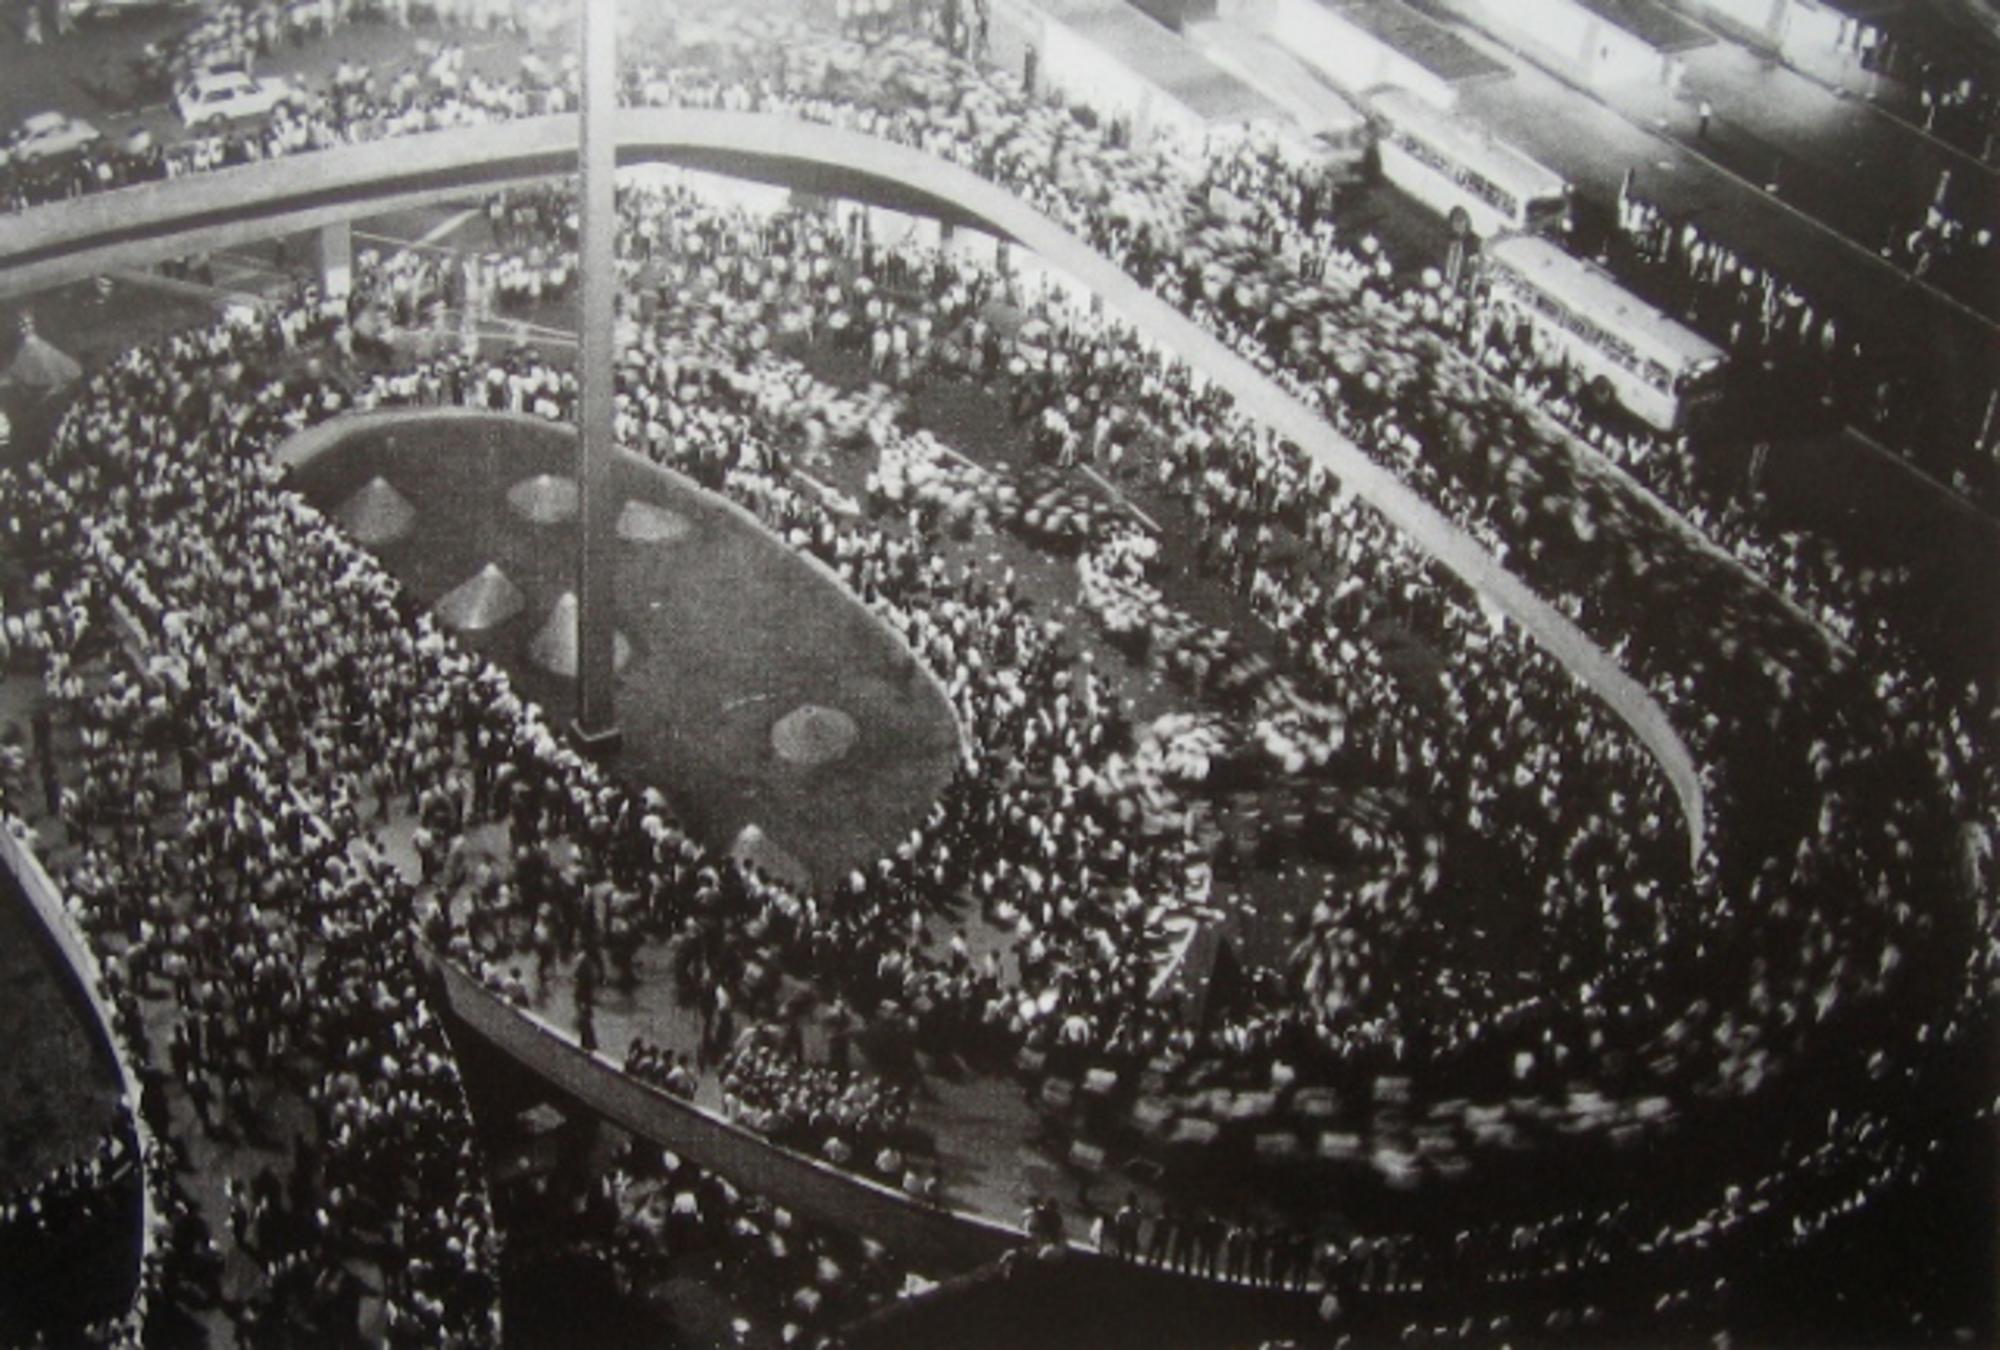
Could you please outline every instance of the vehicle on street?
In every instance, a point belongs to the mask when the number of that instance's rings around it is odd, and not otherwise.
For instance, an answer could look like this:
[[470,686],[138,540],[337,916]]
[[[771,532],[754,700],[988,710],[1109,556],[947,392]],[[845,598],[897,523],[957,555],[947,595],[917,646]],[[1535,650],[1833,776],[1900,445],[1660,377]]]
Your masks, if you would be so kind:
[[1413,93],[1392,86],[1373,91],[1366,102],[1378,122],[1377,150],[1383,177],[1449,221],[1455,232],[1487,237],[1506,232],[1547,232],[1567,229],[1571,204],[1570,185],[1562,177],[1480,127],[1441,110]]
[[127,14],[147,14],[175,10],[193,10],[201,7],[201,0],[66,0],[68,14],[71,20],[109,18]]
[[1506,302],[1531,325],[1540,342],[1552,345],[1587,380],[1587,387],[1599,401],[1614,400],[1628,412],[1657,429],[1671,432],[1685,428],[1691,416],[1720,398],[1726,355],[1723,350],[1619,286],[1605,270],[1570,255],[1550,240],[1518,234],[1493,240],[1482,251],[1484,275],[1494,297]]
[[102,134],[90,122],[59,112],[52,111],[35,114],[24,119],[18,131],[0,147],[7,159],[23,163],[36,161],[72,152],[99,141]]
[[281,77],[255,77],[242,70],[200,74],[181,86],[175,95],[175,107],[184,124],[191,127],[211,122],[264,117],[280,106],[303,108],[306,102],[305,96]]

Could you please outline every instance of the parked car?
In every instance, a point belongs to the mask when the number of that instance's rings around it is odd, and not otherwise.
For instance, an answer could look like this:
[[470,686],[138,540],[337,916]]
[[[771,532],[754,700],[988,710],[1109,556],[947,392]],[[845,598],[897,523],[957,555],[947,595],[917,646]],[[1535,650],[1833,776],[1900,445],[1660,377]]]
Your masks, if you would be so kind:
[[66,0],[69,16],[73,19],[113,18],[127,14],[200,8],[200,0]]
[[175,107],[184,123],[189,127],[211,122],[264,116],[280,106],[302,109],[306,103],[305,96],[280,77],[254,77],[242,71],[200,74],[182,85],[176,94]]
[[75,151],[101,140],[101,132],[87,121],[52,111],[35,114],[25,119],[18,130],[5,144],[6,157],[18,162],[30,162]]

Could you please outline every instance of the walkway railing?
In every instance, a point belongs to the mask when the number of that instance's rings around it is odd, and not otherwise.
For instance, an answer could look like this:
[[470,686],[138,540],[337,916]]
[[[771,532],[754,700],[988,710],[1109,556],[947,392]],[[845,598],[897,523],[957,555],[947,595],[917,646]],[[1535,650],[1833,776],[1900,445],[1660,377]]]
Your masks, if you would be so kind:
[[971,1212],[916,1201],[898,1190],[780,1146],[728,1119],[638,1080],[601,1053],[584,1050],[574,1038],[545,1019],[502,998],[461,967],[429,951],[449,1011],[463,1027],[601,1117],[808,1218],[849,1229],[876,1240],[930,1272],[962,1272],[991,1263],[1027,1242],[1024,1231]]

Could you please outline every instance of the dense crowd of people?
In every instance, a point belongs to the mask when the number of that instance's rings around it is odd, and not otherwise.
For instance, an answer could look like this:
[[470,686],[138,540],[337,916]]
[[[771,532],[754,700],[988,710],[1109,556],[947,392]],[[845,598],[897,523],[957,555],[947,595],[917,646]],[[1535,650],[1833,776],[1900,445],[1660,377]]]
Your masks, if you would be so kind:
[[936,1198],[934,1145],[926,1133],[910,1124],[908,1091],[861,1070],[814,1066],[804,1060],[800,1047],[786,1048],[786,1035],[773,1025],[751,1029],[719,1067],[724,1115],[787,1147],[871,1176],[921,1198]]
[[[684,438],[677,448],[694,462],[714,465],[714,452],[709,445],[706,433]],[[797,500],[775,485],[765,484],[754,490],[756,499],[764,502],[783,501],[787,510],[799,511],[804,509]],[[762,388],[778,388],[797,391],[806,387],[798,378],[760,378],[750,381]],[[743,442],[752,448],[745,453],[760,465],[769,462],[768,446],[753,442],[746,436]],[[825,409],[831,400],[823,393],[818,397],[801,400],[801,406],[817,409]],[[673,358],[681,382],[687,382],[690,364],[685,357]],[[741,487],[745,476],[740,470],[723,473],[724,480],[736,479],[736,486]],[[708,423],[716,416],[713,408],[705,406],[700,420]],[[684,432],[696,424],[691,420],[678,425],[677,430]],[[1081,1034],[1086,1043],[1090,1037],[1087,1024]],[[1062,1028],[1067,1032],[1073,1024],[1065,1018]],[[721,392],[720,386],[709,389],[711,395]]]
[[[399,1341],[475,1338],[490,1309],[490,1231],[451,1059],[423,1002],[410,914],[442,950],[500,980],[523,953],[589,951],[619,926],[682,944],[717,988],[778,967],[827,980],[863,1009],[955,1051],[1030,1047],[1071,1078],[1167,1061],[1380,1102],[1385,1077],[1405,1083],[1398,1109],[1351,1120],[1368,1166],[1386,1176],[1505,1165],[1502,1124],[1544,1143],[1621,1126],[1700,1138],[1736,1099],[1807,1084],[1759,1127],[1812,1145],[1731,1183],[1791,1219],[1803,1188],[1899,1185],[1921,1161],[1887,1106],[1865,1142],[1824,1110],[1857,1082],[1909,1083],[1929,1043],[1958,1044],[1979,1018],[1992,913],[1942,902],[1940,851],[1993,800],[1980,703],[1937,689],[1878,626],[1852,664],[1685,536],[1437,334],[1450,299],[1398,285],[1375,249],[1348,244],[1285,165],[1133,153],[996,78],[906,38],[859,46],[751,21],[636,79],[645,97],[785,111],[910,141],[998,178],[1102,248],[1400,473],[1574,613],[1662,696],[1705,765],[1714,824],[1694,875],[1676,863],[1676,812],[1651,762],[1537,650],[1513,639],[1319,465],[1251,425],[1216,391],[1113,320],[1047,295],[1028,309],[1047,329],[1016,370],[977,297],[1008,287],[958,254],[884,250],[828,217],[749,222],[672,193],[628,194],[635,273],[664,255],[649,324],[621,360],[627,443],[673,456],[837,569],[944,682],[969,738],[962,769],[910,844],[817,897],[705,855],[654,802],[603,780],[491,671],[404,609],[386,576],[271,480],[259,454],[284,433],[348,407],[452,400],[567,417],[575,380],[535,356],[450,353],[342,386],[284,367],[291,343],[336,339],[344,325],[317,297],[265,325],[224,325],[121,358],[95,379],[51,459],[8,484],[19,538],[56,561],[27,602],[51,702],[88,752],[62,821],[77,854],[64,876],[127,1001],[164,984],[184,1011],[177,1078],[210,1086],[219,1130],[255,1122],[248,1081],[276,1082],[312,1106],[305,1196],[272,1231],[271,1298],[325,1320],[351,1316],[343,1291],[301,1287],[392,1218],[412,1261],[387,1278],[387,1319]],[[1280,634],[1284,673],[1243,684],[1229,731],[1285,774],[1397,781],[1433,803],[1439,830],[1382,833],[1367,882],[1329,895],[1298,933],[1296,962],[1205,1028],[1154,1002],[1150,935],[1191,890],[1192,838],[1148,839],[1117,800],[1134,785],[1118,711],[1071,646],[995,577],[947,561],[929,524],[846,519],[792,473],[789,446],[859,432],[906,466],[941,462],[890,417],[807,376],[773,345],[845,329],[890,388],[940,376],[927,351],[1002,383],[1046,456],[1151,484],[1183,503],[1204,564]],[[1174,609],[1129,538],[1082,513],[1072,533],[1103,613],[1126,609],[1203,694],[1245,663]],[[468,804],[424,821],[445,833],[505,821],[518,849],[511,883],[410,886],[368,840],[370,809],[408,793]],[[1621,1261],[1715,1244],[1738,1224],[1732,1207],[1658,1242],[1604,1208],[1510,1244],[1520,1268],[1572,1267],[1591,1242]],[[911,922],[964,894],[1017,933],[1005,967],[933,949]],[[1539,964],[1509,971],[1455,917],[1491,889],[1524,910]],[[150,654],[89,687],[77,675],[111,627],[112,601],[137,617]],[[1416,632],[1442,659],[1435,688],[1418,697],[1389,669],[1382,633]],[[758,1062],[767,1095],[810,1091],[811,1075]],[[1411,1129],[1409,1103],[1447,1107],[1440,1136]],[[560,840],[577,850],[574,874],[527,861]],[[532,212],[513,248],[559,253]],[[154,837],[184,811],[189,842],[165,851]],[[1666,1094],[1676,1109],[1650,1116],[1614,1108]],[[1676,1216],[1709,1195],[1650,1196]]]
[[[50,565],[30,580],[24,651],[40,660],[55,718],[81,752],[62,802],[63,890],[99,949],[107,996],[137,1048],[156,1111],[168,1074],[211,1134],[265,1131],[272,1090],[300,1101],[313,1124],[299,1133],[301,1220],[270,1248],[263,1296],[234,1310],[249,1340],[283,1339],[338,1307],[308,1294],[319,1277],[393,1232],[408,1259],[385,1269],[382,1298],[389,1339],[408,1344],[485,1340],[493,1314],[492,1229],[483,1209],[483,1179],[449,1050],[423,999],[424,977],[408,943],[407,887],[377,853],[349,850],[355,801],[317,707],[277,716],[292,678],[259,661],[323,622],[343,583],[337,569],[291,593],[297,604],[265,610],[250,594],[295,558],[340,545],[317,517],[268,493],[260,468],[241,459],[215,387],[184,384],[179,374],[263,349],[261,329],[222,329],[178,339],[165,351],[130,353],[100,375],[95,396],[71,417],[61,446],[8,485],[15,548]],[[359,694],[373,682],[363,669],[409,647],[355,644],[328,695]],[[159,528],[119,509],[132,500],[179,501],[202,528]],[[148,1043],[138,1008],[152,998],[171,998],[177,1021],[167,1044]],[[125,665],[105,651],[119,640],[114,612],[133,616],[146,652]],[[388,592],[364,588],[385,635],[401,632]],[[225,550],[209,529],[242,531]],[[285,769],[300,754],[313,773]]]
[[[203,129],[166,144],[150,136],[96,139],[67,154],[0,162],[0,201],[9,212],[97,191],[381,138],[574,109],[574,71],[549,70],[536,61],[501,81],[466,68],[462,46],[423,39],[417,60],[379,87],[368,71],[341,72],[321,90],[301,90],[260,123],[238,122],[223,130]],[[281,5],[274,0],[241,0],[221,7],[161,60],[160,79],[170,83],[192,71],[246,67],[281,41],[302,41],[331,29],[312,6]]]

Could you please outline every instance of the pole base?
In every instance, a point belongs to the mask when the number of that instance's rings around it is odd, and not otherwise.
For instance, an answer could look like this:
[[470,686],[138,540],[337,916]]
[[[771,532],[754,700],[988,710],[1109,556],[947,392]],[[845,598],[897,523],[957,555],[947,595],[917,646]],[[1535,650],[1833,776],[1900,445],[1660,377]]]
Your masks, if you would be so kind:
[[602,728],[586,729],[580,721],[572,720],[569,726],[569,738],[578,752],[595,762],[603,763],[619,752],[623,742],[623,731],[615,725]]

